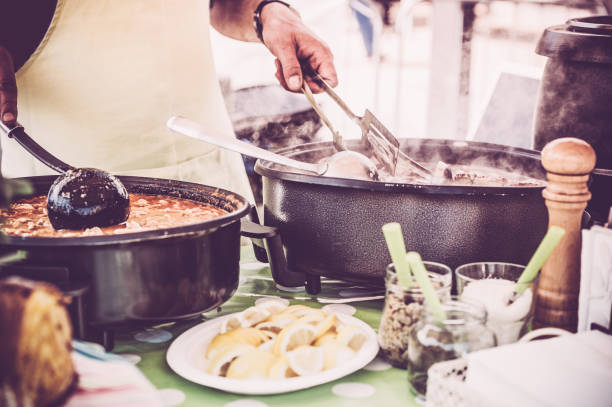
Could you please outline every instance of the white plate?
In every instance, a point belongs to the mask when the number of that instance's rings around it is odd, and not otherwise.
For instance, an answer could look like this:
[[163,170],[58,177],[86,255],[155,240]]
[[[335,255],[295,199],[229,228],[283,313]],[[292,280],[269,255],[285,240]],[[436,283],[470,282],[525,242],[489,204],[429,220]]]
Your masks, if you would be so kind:
[[345,324],[358,326],[366,335],[367,339],[355,357],[343,365],[320,373],[308,376],[289,378],[279,380],[247,379],[231,379],[207,374],[205,370],[207,362],[204,355],[211,340],[218,334],[220,325],[223,320],[235,314],[231,314],[202,323],[188,330],[175,339],[167,351],[166,360],[171,369],[177,374],[190,381],[209,387],[232,393],[250,395],[260,395],[284,393],[307,388],[332,381],[357,371],[369,363],[378,354],[378,346],[376,334],[371,327],[359,319],[343,314],[336,314],[337,318]]

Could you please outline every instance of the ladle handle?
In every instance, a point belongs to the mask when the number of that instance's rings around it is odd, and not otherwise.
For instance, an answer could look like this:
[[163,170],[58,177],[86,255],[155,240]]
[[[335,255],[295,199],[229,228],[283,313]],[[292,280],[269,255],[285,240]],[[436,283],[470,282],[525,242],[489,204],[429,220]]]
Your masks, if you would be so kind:
[[74,168],[59,159],[47,151],[30,137],[24,130],[23,126],[17,123],[14,127],[10,128],[0,121],[0,127],[7,136],[16,140],[23,148],[40,161],[53,170],[59,173],[64,173],[69,170]]
[[180,116],[174,116],[167,120],[166,124],[168,128],[178,133],[213,144],[220,147],[252,157],[282,165],[321,175],[326,171],[326,167],[294,160],[255,146],[232,137],[212,135],[210,131],[205,131],[199,124],[195,122]]

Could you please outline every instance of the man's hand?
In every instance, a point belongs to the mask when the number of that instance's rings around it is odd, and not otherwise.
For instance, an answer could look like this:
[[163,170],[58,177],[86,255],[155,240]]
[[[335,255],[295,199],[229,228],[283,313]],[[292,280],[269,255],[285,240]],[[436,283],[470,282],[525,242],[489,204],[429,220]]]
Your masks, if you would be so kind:
[[302,66],[317,73],[332,87],[337,85],[337,76],[333,62],[333,56],[328,46],[304,25],[296,12],[279,3],[270,3],[263,8],[261,15],[264,42],[267,47],[276,58],[276,78],[285,89],[296,92],[300,91],[304,77],[314,94],[324,91],[310,78],[303,73]]
[[0,46],[0,120],[6,125],[10,127],[15,125],[17,117],[17,88],[12,57],[6,48]]

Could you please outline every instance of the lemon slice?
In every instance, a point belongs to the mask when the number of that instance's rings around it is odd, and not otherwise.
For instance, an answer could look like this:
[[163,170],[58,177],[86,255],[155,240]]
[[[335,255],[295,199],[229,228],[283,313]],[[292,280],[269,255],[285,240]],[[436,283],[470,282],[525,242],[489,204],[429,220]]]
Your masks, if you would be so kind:
[[265,322],[268,322],[287,321],[291,322],[297,319],[297,318],[290,313],[285,313],[283,310],[283,312],[276,314],[271,315]]
[[217,376],[224,376],[233,360],[244,353],[255,349],[253,346],[245,344],[236,344],[226,345],[218,351],[214,358],[212,358],[208,366],[207,371],[209,374]]
[[314,319],[314,318],[318,318],[322,319],[326,317],[327,315],[323,310],[319,309],[312,309],[308,310],[295,311],[292,314],[299,318],[309,316]]
[[257,328],[255,329],[259,329],[261,333],[267,337],[266,341],[267,340],[268,341],[277,337],[277,333],[274,332],[269,330],[264,330]]
[[258,349],[272,353],[275,341],[276,340],[270,340],[268,341],[263,343],[256,348]]
[[298,318],[297,320],[301,322],[316,325],[320,322],[324,320],[327,316],[323,311],[319,312],[316,312],[308,313]]
[[323,370],[328,370],[340,366],[345,363],[351,359],[355,356],[355,351],[349,347],[335,340],[331,340],[326,343],[322,346],[324,357],[323,366]]
[[323,367],[324,356],[323,349],[319,347],[304,345],[306,346],[301,346],[287,353],[286,357],[290,368],[299,376],[308,376],[322,371]]
[[335,341],[337,336],[336,333],[331,332],[327,332],[320,337],[314,342],[314,346],[323,346],[327,343],[331,341]]
[[252,328],[237,328],[222,334],[220,334],[214,337],[208,347],[206,353],[206,357],[209,359],[213,359],[217,351],[221,348],[227,345],[240,344],[245,344],[253,346],[258,346],[269,339],[268,335],[258,329]]
[[283,316],[283,317],[288,315],[298,319],[307,315],[320,315],[322,320],[327,315],[324,311],[303,305],[291,305],[286,308],[280,313],[275,315]]
[[268,310],[259,308],[254,306],[248,308],[241,312],[243,320],[245,320],[249,327],[257,324],[265,320],[270,316],[270,312]]
[[274,355],[266,351],[258,349],[253,349],[243,353],[232,361],[227,370],[226,377],[236,379],[242,379],[263,378],[267,377],[269,367],[275,362],[276,358]]
[[276,358],[275,362],[270,366],[268,373],[268,377],[271,379],[283,379],[296,376],[295,372],[289,367],[289,363],[285,355],[280,357]]
[[342,344],[346,345],[357,353],[362,346],[367,340],[367,336],[362,330],[355,326],[348,325],[342,327],[339,331],[336,340]]
[[281,312],[284,314],[293,314],[297,313],[301,315],[303,315],[303,313],[308,312],[315,309],[304,305],[292,305],[287,307]]
[[278,335],[275,341],[275,344],[273,349],[276,354],[280,356],[302,345],[309,345],[314,340],[316,333],[315,327],[313,325],[297,320],[286,326]]
[[285,319],[281,319],[272,321],[265,321],[258,324],[254,327],[260,330],[274,333],[278,334],[282,329],[295,320],[296,319],[289,318]]
[[244,327],[248,327],[249,325],[242,314],[243,313],[239,313],[232,315],[224,320],[223,320],[220,326],[219,333],[223,334],[234,329]]
[[324,319],[327,315],[323,310],[317,309],[302,305],[294,305],[286,308],[282,313],[285,314],[287,313],[297,318],[301,318],[306,316],[310,316],[314,319],[315,318],[320,317],[320,319]]
[[315,338],[319,338],[336,326],[337,322],[337,318],[335,314],[330,314],[324,319],[317,323],[316,327],[316,331]]
[[271,299],[260,303],[255,306],[257,308],[261,310],[266,311],[270,314],[274,314],[279,313],[288,307],[286,303],[280,300],[275,299]]

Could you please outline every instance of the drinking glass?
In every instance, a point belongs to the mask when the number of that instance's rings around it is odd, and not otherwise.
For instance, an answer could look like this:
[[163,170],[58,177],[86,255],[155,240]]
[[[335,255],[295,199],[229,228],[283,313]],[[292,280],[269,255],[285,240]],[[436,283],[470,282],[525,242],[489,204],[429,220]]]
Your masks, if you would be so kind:
[[455,269],[457,291],[457,295],[461,295],[465,286],[473,281],[483,279],[504,279],[516,282],[525,268],[525,266],[517,264],[502,262],[476,262],[472,263],[461,265]]
[[498,345],[514,343],[528,330],[533,316],[534,304],[533,298],[538,278],[528,284],[533,287],[527,289],[521,296],[514,301],[508,301],[513,289],[513,285],[506,282],[516,283],[525,267],[521,265],[501,262],[478,262],[459,266],[455,271],[458,295],[462,295],[466,287],[475,281],[492,280],[489,287],[485,290],[472,291],[468,293],[470,299],[482,302],[485,306],[488,315],[486,325],[494,331],[497,337]]

